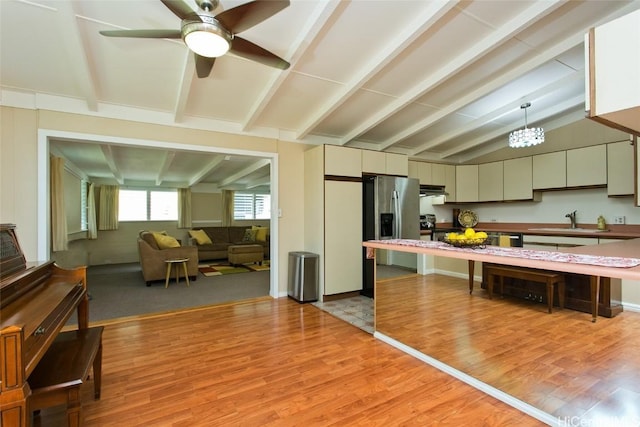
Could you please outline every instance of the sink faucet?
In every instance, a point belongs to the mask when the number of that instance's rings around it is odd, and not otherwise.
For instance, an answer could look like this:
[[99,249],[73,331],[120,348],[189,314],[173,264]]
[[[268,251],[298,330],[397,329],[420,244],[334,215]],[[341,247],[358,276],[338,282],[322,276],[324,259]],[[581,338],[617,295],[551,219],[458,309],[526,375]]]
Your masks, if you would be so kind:
[[574,210],[574,211],[565,215],[565,217],[569,218],[571,222],[571,226],[570,227],[571,229],[575,229],[576,227],[576,212],[578,212]]

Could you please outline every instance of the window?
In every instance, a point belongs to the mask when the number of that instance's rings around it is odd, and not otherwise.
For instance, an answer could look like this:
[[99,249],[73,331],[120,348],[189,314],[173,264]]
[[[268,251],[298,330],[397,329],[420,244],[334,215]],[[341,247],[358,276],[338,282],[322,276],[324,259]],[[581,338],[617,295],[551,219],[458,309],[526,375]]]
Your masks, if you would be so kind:
[[81,219],[81,231],[88,231],[88,191],[89,185],[87,181],[81,179],[80,188],[80,192],[81,216],[80,221]]
[[160,191],[148,190],[128,190],[120,189],[119,194],[119,221],[173,221],[178,219],[178,198],[177,191],[173,190]]
[[249,192],[240,192],[236,191],[234,194],[234,219],[238,220],[263,219],[271,219],[271,198],[270,194],[255,193]]

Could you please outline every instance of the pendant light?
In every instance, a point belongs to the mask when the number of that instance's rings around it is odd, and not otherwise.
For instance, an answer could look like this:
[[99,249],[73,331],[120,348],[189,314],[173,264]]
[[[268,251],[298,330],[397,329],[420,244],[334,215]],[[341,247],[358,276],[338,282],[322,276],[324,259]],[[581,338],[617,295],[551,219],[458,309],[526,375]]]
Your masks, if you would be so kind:
[[541,128],[527,128],[527,109],[532,104],[528,102],[521,105],[520,109],[524,109],[525,113],[525,125],[524,129],[511,132],[509,136],[509,147],[514,148],[520,148],[529,147],[540,144],[545,141],[544,130]]

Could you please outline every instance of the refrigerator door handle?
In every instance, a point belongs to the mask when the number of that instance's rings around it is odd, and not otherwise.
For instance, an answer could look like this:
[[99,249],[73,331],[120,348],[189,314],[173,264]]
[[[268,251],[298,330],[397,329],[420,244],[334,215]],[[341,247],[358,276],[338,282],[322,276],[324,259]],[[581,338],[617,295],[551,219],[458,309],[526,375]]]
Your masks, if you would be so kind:
[[394,221],[393,238],[396,239],[400,238],[400,230],[402,230],[402,218],[401,211],[399,205],[399,196],[398,191],[394,189],[392,193],[393,210],[394,216]]

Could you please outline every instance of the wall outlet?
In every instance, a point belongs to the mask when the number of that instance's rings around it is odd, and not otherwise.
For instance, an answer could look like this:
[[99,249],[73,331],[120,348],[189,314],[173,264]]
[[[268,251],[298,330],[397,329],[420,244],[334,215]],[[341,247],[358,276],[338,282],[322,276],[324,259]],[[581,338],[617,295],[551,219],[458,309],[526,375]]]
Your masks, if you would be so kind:
[[614,219],[614,224],[625,224],[625,216],[615,216]]

